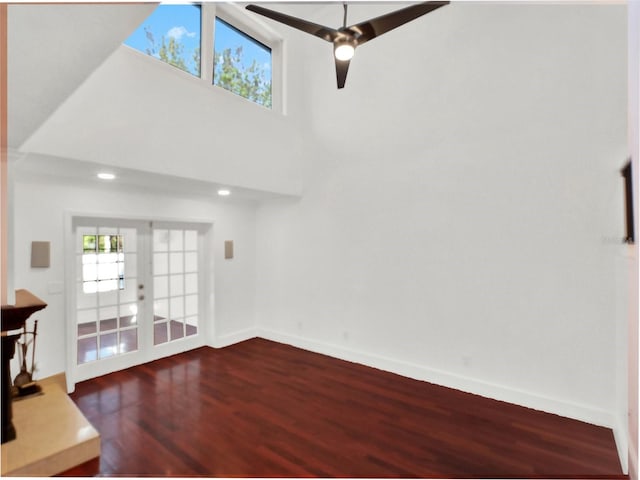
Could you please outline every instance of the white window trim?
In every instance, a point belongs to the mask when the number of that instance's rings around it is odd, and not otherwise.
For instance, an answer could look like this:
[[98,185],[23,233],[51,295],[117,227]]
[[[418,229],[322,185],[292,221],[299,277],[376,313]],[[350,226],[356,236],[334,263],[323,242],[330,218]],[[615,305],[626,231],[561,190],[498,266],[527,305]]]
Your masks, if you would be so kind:
[[[266,23],[238,5],[232,4],[200,3],[201,20],[200,31],[201,67],[200,78],[194,75],[161,61],[159,62],[183,76],[215,90],[230,94],[227,91],[213,84],[214,43],[215,31],[215,18],[218,17],[244,33],[264,44],[271,49],[272,97],[272,104],[270,109],[250,100],[246,100],[266,110],[286,115],[287,109],[286,95],[285,40],[279,33]],[[122,45],[134,52],[157,63],[158,59],[123,43]],[[235,97],[244,98],[238,95],[232,93]]]
[[[213,60],[215,28],[215,18],[218,17],[243,32],[267,46],[271,49],[272,73],[272,110],[286,115],[286,104],[284,91],[286,91],[285,70],[284,39],[272,28],[260,19],[251,15],[244,9],[234,4],[203,4],[201,10],[202,26],[201,31],[202,45],[201,49],[202,71],[201,77],[213,86]],[[208,50],[205,55],[205,44]]]

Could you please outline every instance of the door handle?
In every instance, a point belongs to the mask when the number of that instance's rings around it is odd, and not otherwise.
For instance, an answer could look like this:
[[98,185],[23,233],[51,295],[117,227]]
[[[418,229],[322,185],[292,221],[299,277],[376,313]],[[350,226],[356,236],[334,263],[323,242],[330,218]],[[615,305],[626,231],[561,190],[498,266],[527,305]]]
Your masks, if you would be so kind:
[[144,295],[139,295],[138,300],[142,301],[145,298]]

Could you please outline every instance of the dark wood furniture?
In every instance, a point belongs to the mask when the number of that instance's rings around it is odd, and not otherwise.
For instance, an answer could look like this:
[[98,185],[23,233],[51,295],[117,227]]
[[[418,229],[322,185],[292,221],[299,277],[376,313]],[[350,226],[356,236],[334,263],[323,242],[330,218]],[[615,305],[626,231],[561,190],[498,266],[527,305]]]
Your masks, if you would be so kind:
[[13,333],[23,328],[27,319],[34,313],[45,308],[47,304],[27,290],[21,289],[15,292],[16,305],[2,305],[1,323],[2,347],[2,386],[1,407],[2,421],[1,444],[16,439],[16,431],[12,421],[12,406],[10,362],[15,352],[15,343],[22,333]]

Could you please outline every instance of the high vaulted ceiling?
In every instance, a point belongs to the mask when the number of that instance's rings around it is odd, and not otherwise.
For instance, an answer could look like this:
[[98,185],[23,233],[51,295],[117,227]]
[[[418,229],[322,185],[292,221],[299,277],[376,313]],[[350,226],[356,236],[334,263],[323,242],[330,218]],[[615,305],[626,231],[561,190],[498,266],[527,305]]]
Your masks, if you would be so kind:
[[[56,110],[123,42],[156,7],[158,3],[136,3],[100,4],[91,3],[87,4],[15,4],[9,6],[8,104],[8,143],[10,148],[19,150],[24,143]],[[271,8],[336,27],[342,22],[342,5],[336,2],[308,4],[270,4]],[[402,7],[404,3],[397,2],[391,5],[353,5],[349,12],[349,22],[355,22]],[[288,29],[276,24],[277,29]]]
[[[20,153],[89,162],[290,195],[301,194],[309,162],[316,156],[324,162],[385,162],[387,158],[412,158],[406,152],[453,148],[458,156],[488,144],[495,151],[508,137],[517,148],[552,136],[567,137],[567,127],[550,129],[544,127],[558,121],[558,110],[571,112],[566,123],[579,132],[580,122],[606,122],[601,113],[574,114],[584,108],[584,92],[576,87],[589,78],[600,108],[625,101],[621,96],[609,96],[608,80],[625,60],[626,35],[622,27],[614,37],[602,25],[625,25],[625,5],[568,5],[467,2],[455,3],[397,29],[359,50],[351,68],[347,88],[337,91],[330,44],[272,21],[268,26],[281,33],[286,46],[287,113],[275,114],[198,83],[163,64],[122,46],[122,42],[156,7],[152,4],[102,4],[10,5],[9,10],[9,148]],[[269,8],[329,26],[338,26],[343,18],[340,2],[314,4],[272,3]],[[365,20],[401,7],[398,3],[374,4],[354,2],[349,9],[349,23]],[[526,111],[527,129],[511,119],[520,118]],[[613,57],[607,48],[622,54]]]
[[8,46],[8,141],[9,147],[17,149],[56,109],[100,65],[155,8],[156,4],[141,4],[30,5],[9,5]]

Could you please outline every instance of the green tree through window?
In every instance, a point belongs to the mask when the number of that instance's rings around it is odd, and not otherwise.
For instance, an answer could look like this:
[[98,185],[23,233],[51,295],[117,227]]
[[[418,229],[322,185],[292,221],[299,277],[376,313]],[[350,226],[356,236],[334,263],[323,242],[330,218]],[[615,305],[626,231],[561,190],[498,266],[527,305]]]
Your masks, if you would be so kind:
[[197,5],[160,5],[154,11],[124,43],[124,44],[198,77],[200,76],[201,7]]
[[200,65],[200,47],[194,47],[190,57],[184,53],[185,48],[183,44],[173,36],[169,37],[162,36],[160,42],[157,41],[151,29],[147,26],[145,29],[146,37],[149,43],[146,49],[146,53],[182,70],[193,74],[199,77],[201,68]]
[[[268,108],[272,108],[272,53],[270,48],[232,25],[216,17],[214,38],[206,40],[213,43],[213,73],[213,84]],[[201,77],[201,53],[202,49],[201,28],[202,9],[215,7],[189,4],[177,5],[163,5],[158,6],[154,11],[124,43],[128,46],[138,50],[195,76]]]
[[234,93],[266,107],[271,108],[272,104],[271,57],[271,49],[227,23],[216,17],[214,47],[214,70],[213,83]]
[[124,288],[124,244],[122,235],[83,235],[82,243],[83,249],[82,261],[83,275],[83,293],[105,292]]

